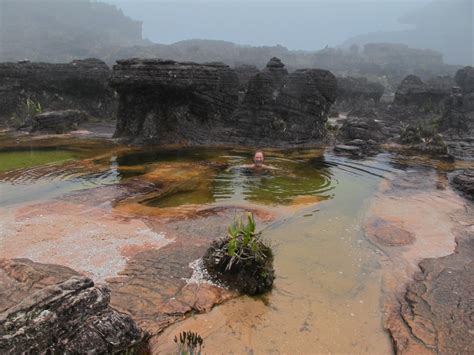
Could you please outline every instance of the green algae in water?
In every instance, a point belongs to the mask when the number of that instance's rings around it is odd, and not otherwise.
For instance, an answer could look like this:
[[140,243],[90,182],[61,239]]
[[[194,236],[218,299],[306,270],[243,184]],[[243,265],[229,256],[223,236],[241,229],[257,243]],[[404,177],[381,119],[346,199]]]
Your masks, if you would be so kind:
[[183,183],[179,183],[173,186],[168,190],[158,196],[142,201],[143,204],[152,207],[158,207],[162,208],[173,207],[177,207],[183,205],[192,205],[196,204],[198,205],[216,202],[211,190],[208,187],[210,179],[192,179],[194,180],[189,180]]
[[284,205],[291,204],[296,197],[303,196],[312,196],[326,199],[332,196],[329,192],[334,188],[334,182],[329,167],[321,165],[317,166],[311,164],[306,160],[298,160],[268,159],[270,164],[276,167],[276,170],[257,170],[242,168],[236,168],[218,173],[214,181],[213,189],[213,193],[217,200],[235,199],[235,198],[255,203],[277,205]]
[[3,172],[17,169],[26,168],[44,165],[46,164],[63,162],[69,160],[74,160],[79,158],[78,154],[72,151],[64,150],[48,150],[11,151],[0,152],[0,172]]
[[198,204],[198,205],[203,204],[211,203],[215,201],[212,195],[207,191],[200,190],[196,190],[192,191],[188,190],[189,191],[180,191],[168,194],[148,201],[146,205],[153,207],[158,207],[162,208],[175,207],[183,205]]
[[[190,180],[184,183],[179,183],[161,195],[142,201],[144,205],[163,208],[194,204],[204,204],[223,201],[245,201],[268,205],[288,205],[293,203],[295,198],[302,197],[315,197],[321,200],[331,198],[334,185],[330,171],[328,167],[320,165],[309,164],[308,160],[289,161],[289,160],[270,159],[277,168],[276,170],[254,170],[231,164],[231,169],[215,168],[214,173],[205,179],[201,177]],[[230,161],[242,163],[246,157],[228,156]]]

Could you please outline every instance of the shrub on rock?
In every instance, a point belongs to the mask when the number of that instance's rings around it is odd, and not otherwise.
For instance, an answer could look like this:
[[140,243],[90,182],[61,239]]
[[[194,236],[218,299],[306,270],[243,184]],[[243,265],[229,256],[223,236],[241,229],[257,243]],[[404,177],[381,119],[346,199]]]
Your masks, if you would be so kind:
[[437,133],[436,127],[428,125],[422,125],[409,125],[402,127],[402,131],[400,137],[400,142],[411,146],[411,148],[425,152],[433,154],[445,154],[447,151],[447,147],[441,135]]
[[213,242],[203,258],[206,269],[213,278],[242,293],[250,295],[254,295],[263,293],[271,289],[274,280],[273,255],[271,248],[261,240],[261,232],[255,232],[256,224],[253,215],[249,212],[246,224],[240,219],[235,220],[229,227],[227,236]]

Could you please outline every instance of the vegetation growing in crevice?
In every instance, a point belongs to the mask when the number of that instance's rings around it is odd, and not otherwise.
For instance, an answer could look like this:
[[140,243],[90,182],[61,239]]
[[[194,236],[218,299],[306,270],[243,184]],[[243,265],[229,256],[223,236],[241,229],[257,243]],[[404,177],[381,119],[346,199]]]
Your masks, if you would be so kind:
[[11,122],[14,126],[19,126],[17,127],[25,126],[31,123],[31,121],[34,116],[43,112],[43,108],[40,102],[33,99],[28,96],[18,104],[18,107],[16,111],[13,115]]
[[407,125],[402,128],[400,136],[400,141],[404,144],[409,144],[414,148],[423,151],[434,153],[446,153],[447,148],[442,136],[438,132],[438,122],[432,122],[425,124]]

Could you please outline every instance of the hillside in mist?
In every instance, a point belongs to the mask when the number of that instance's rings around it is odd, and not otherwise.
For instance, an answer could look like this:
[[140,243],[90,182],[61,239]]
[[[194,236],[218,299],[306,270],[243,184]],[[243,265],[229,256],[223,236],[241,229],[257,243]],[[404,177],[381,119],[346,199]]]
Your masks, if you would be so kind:
[[360,44],[375,42],[403,43],[416,48],[429,48],[442,52],[446,62],[454,64],[474,64],[474,7],[472,0],[437,0],[430,3],[418,10],[401,17],[400,22],[405,24],[414,26],[415,29],[399,31],[389,31],[373,32],[356,36],[345,42],[346,47],[355,43]]
[[[165,3],[158,1],[139,1],[103,0],[109,3],[84,0],[55,0],[21,1],[6,0],[0,3],[0,61],[14,61],[27,59],[31,61],[66,62],[75,59],[93,57],[104,59],[110,66],[118,59],[133,57],[153,57],[196,62],[220,61],[230,65],[250,64],[262,68],[271,57],[280,57],[290,69],[320,67],[344,74],[377,74],[388,72],[390,76],[398,77],[407,73],[416,73],[422,76],[430,72],[452,73],[455,69],[446,67],[442,61],[447,58],[451,64],[466,64],[472,57],[472,31],[468,31],[472,21],[469,16],[470,0],[456,0],[452,3],[434,2],[418,10],[421,0],[409,4],[397,2],[310,2],[293,4],[277,2],[249,3],[215,3],[197,2],[191,5],[187,2]],[[339,49],[344,37],[375,28],[398,29],[390,32],[382,31],[352,38]],[[364,43],[398,43],[391,46],[377,45],[365,50]],[[399,20],[394,19],[409,8],[411,12]],[[163,44],[174,38],[184,39],[170,44]],[[143,39],[142,26],[144,34],[154,41]],[[377,10],[377,16],[372,16],[370,10]],[[356,50],[350,46],[355,43],[360,44]],[[293,50],[289,48],[306,48],[306,50]],[[235,43],[252,43],[247,45]]]
[[1,0],[0,5],[0,61],[13,61],[27,59],[34,61],[63,62],[78,58],[89,57],[106,47],[113,45],[129,45],[142,43],[142,23],[126,16],[116,6],[99,2],[91,2],[87,0],[68,0],[56,1],[52,0],[40,1],[21,1]]

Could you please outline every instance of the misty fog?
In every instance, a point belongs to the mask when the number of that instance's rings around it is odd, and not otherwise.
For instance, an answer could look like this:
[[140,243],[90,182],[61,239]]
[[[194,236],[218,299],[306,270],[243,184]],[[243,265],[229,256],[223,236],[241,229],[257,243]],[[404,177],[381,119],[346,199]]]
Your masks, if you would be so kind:
[[[473,63],[473,4],[471,0],[458,0],[372,1],[368,0],[308,1],[218,1],[105,0],[101,1],[75,0],[1,0],[0,5],[0,59],[5,60],[18,60],[22,59],[58,61],[93,55],[107,60],[101,49],[112,46],[128,47],[132,45],[169,44],[192,39],[217,40],[252,46],[282,46],[290,50],[318,51],[326,47],[339,48],[349,48],[353,43],[362,46],[367,43],[401,43],[413,48],[434,50],[441,53],[445,62],[449,64],[464,65]],[[68,46],[73,47],[61,55],[56,53]],[[109,48],[105,52],[110,55]]]
[[442,52],[447,62],[453,64],[473,63],[473,6],[470,0],[439,1],[417,0],[412,1],[398,0],[369,1],[365,0],[345,0],[329,1],[325,0],[301,1],[210,1],[106,0],[122,8],[125,14],[143,22],[143,36],[154,42],[168,44],[193,38],[221,40],[257,46],[279,44],[293,50],[316,50],[329,46],[349,45],[353,43],[362,44],[369,42],[385,42],[404,43],[414,47],[434,49]]

